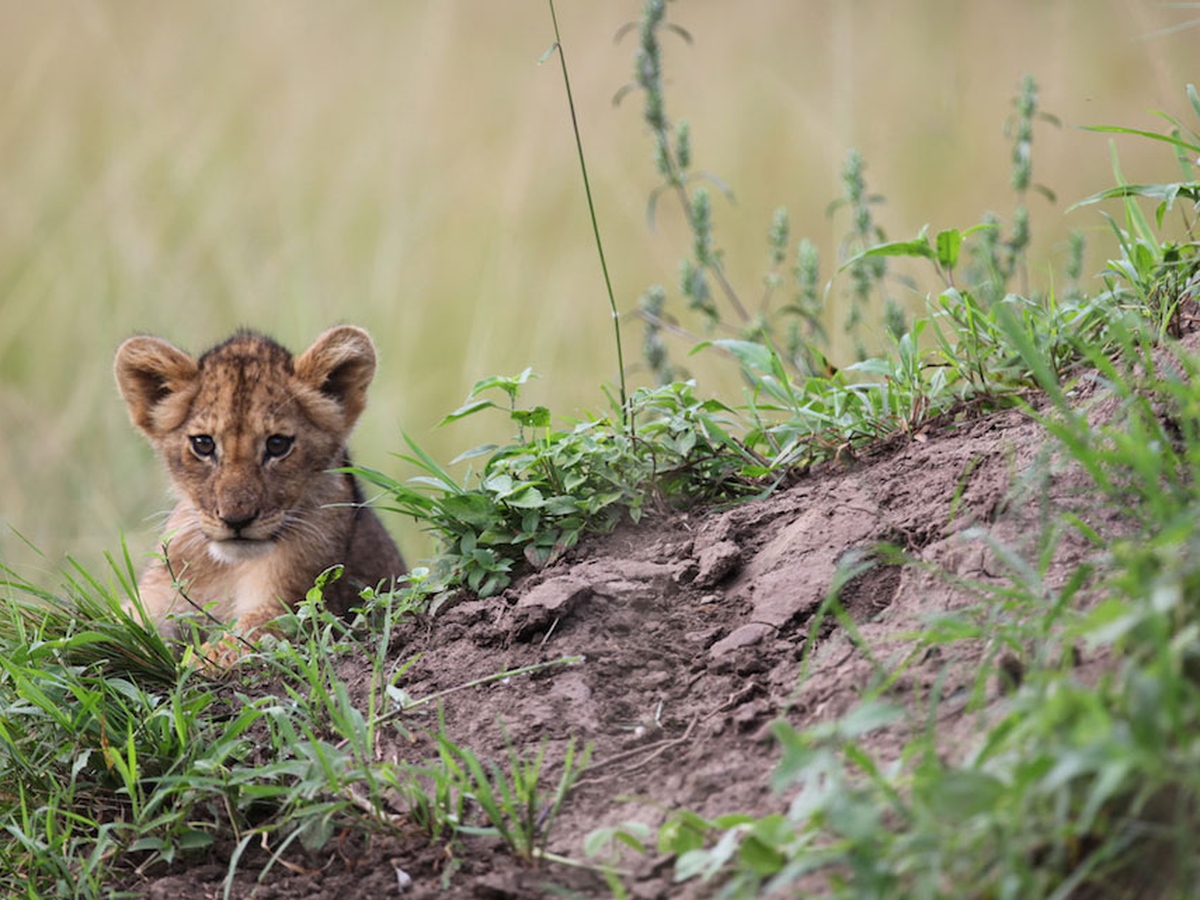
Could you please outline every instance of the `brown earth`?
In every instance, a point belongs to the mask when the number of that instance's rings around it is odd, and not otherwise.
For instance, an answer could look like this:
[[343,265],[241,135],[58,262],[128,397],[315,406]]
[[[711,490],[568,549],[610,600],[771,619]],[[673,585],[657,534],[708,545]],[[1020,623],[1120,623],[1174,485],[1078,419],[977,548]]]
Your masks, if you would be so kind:
[[[483,759],[506,759],[506,739],[529,750],[545,742],[551,780],[569,740],[593,745],[592,762],[552,827],[549,850],[583,860],[582,839],[596,827],[635,819],[658,826],[670,810],[685,808],[704,815],[782,811],[789,798],[772,794],[768,782],[779,753],[768,726],[780,717],[799,728],[843,714],[879,679],[879,670],[832,615],[814,627],[814,616],[845,565],[870,560],[880,541],[901,549],[912,563],[885,556],[843,586],[841,601],[882,670],[891,671],[915,646],[909,636],[939,614],[988,606],[987,588],[1005,582],[1004,547],[1029,555],[1049,505],[1080,507],[1089,501],[1080,475],[1055,466],[1044,430],[1027,414],[1012,409],[979,417],[962,411],[924,430],[819,468],[788,490],[731,508],[664,516],[587,541],[553,566],[519,579],[501,598],[464,600],[428,620],[408,623],[396,637],[397,662],[420,655],[400,684],[414,699],[441,692],[447,734]],[[521,898],[553,895],[610,896],[601,878],[586,870],[550,863],[531,869],[487,839],[467,838],[451,868],[449,851],[414,829],[387,840],[345,836],[318,858],[290,852],[256,885],[267,853],[253,849],[241,859],[231,897],[282,900],[376,897]],[[1011,648],[962,641],[920,650],[888,691],[891,697],[919,706],[939,678],[941,729],[950,753],[969,747],[989,704],[966,711],[970,689],[984,683],[989,698],[999,695],[998,663],[1012,669]],[[219,898],[229,857],[218,853],[137,887],[149,898]],[[435,757],[436,715],[428,703],[380,741],[379,757],[421,762]],[[636,897],[701,895],[697,885],[673,885],[667,859],[624,859],[636,874],[626,882]],[[1044,580],[1060,584],[1091,550],[1067,532],[1060,537]],[[495,673],[570,656],[583,661],[459,690],[453,689]],[[905,732],[895,728],[869,737],[870,747],[884,759],[898,752]],[[370,666],[351,660],[341,675],[364,697]],[[1100,409],[1108,402],[1086,378],[1076,392]],[[807,676],[801,677],[810,641],[813,649]],[[398,871],[413,879],[401,895]]]

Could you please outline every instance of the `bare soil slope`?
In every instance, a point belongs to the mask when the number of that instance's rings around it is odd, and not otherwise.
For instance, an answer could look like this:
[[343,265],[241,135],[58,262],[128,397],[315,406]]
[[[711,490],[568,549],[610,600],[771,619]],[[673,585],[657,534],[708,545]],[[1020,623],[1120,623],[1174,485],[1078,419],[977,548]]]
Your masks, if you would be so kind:
[[[915,563],[882,560],[845,584],[840,599],[879,666],[890,671],[915,647],[906,636],[940,613],[986,602],[977,588],[1003,578],[1001,557],[977,527],[1005,546],[1021,548],[1031,540],[1046,503],[1086,503],[1072,472],[1053,473],[1043,430],[1015,409],[978,418],[963,416],[813,472],[791,489],[731,508],[665,516],[584,543],[562,561],[519,580],[501,598],[463,601],[430,619],[406,624],[396,643],[404,660],[420,654],[401,684],[413,698],[448,690],[441,702],[448,735],[486,759],[506,759],[506,739],[526,750],[547,742],[548,777],[554,778],[568,740],[593,744],[592,763],[555,822],[549,849],[579,859],[583,838],[596,827],[635,819],[658,825],[669,810],[683,807],[704,815],[782,810],[789,798],[772,795],[768,782],[779,752],[768,727],[779,716],[800,727],[845,713],[877,678],[879,670],[832,615],[814,624],[814,616],[846,565],[866,560],[880,541],[902,548]],[[487,839],[471,839],[460,852],[461,867],[446,873],[449,854],[415,831],[388,841],[345,837],[316,859],[293,852],[257,884],[265,854],[243,856],[232,896],[280,899],[400,896],[397,869],[413,878],[403,897],[504,898],[548,896],[553,884],[582,896],[609,896],[601,879],[587,871],[549,864],[530,870]],[[917,654],[888,694],[919,705],[940,676],[940,712],[949,752],[969,746],[983,712],[965,712],[968,689],[1001,649],[963,642]],[[151,898],[218,897],[229,859],[218,854],[139,886]],[[412,738],[393,731],[379,746],[380,757],[420,761],[435,757],[436,714],[431,703],[402,722]],[[674,885],[662,860],[625,860],[638,869],[630,885],[637,897],[702,895],[697,885]],[[449,690],[497,672],[574,655],[584,661],[462,690]],[[1063,580],[1088,550],[1068,536],[1059,543],[1046,580]],[[369,667],[348,659],[344,677],[365,695]],[[886,730],[872,738],[884,757],[898,749],[904,734]],[[994,678],[986,688],[993,699],[1001,690]]]

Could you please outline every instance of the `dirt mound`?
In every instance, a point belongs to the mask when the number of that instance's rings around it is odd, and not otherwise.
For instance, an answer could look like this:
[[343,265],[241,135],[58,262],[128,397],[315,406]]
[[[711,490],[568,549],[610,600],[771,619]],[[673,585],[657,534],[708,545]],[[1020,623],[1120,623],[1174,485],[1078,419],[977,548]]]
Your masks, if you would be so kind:
[[[593,746],[592,761],[554,824],[549,850],[581,859],[583,837],[599,826],[639,819],[657,827],[671,809],[686,808],[703,815],[781,810],[788,799],[771,794],[768,781],[779,752],[768,727],[779,716],[800,727],[844,713],[879,675],[914,650],[902,637],[936,615],[980,601],[977,587],[1003,575],[996,543],[1020,548],[1046,500],[1083,503],[1069,472],[1049,476],[1045,433],[1028,415],[1016,411],[944,420],[929,432],[892,441],[860,459],[842,458],[774,496],[722,510],[675,515],[588,541],[551,567],[518,580],[501,598],[463,601],[430,620],[406,624],[394,644],[405,659],[420,655],[401,683],[412,698],[445,692],[440,701],[447,734],[483,759],[506,760],[508,742],[521,749],[544,745],[551,779],[570,739]],[[417,832],[409,839],[330,847],[326,857],[276,865],[263,885],[254,884],[262,861],[243,857],[233,897],[292,898],[399,896],[397,870],[412,878],[404,897],[511,897],[544,896],[552,883],[586,896],[609,896],[601,879],[587,871],[548,863],[533,871],[482,838],[469,843],[456,870],[445,872],[448,857]],[[949,737],[970,741],[970,722],[954,723],[985,657],[998,649],[964,642],[914,658],[889,693],[918,703],[937,678]],[[422,761],[436,757],[434,704],[428,704],[381,739],[380,758]],[[217,897],[227,865],[207,865],[151,883],[148,897]],[[679,896],[693,886],[673,886],[661,861],[634,860],[639,869],[630,884],[636,896]],[[841,602],[871,654],[864,654],[835,616],[813,617],[844,572]],[[1054,584],[1077,565],[1086,548],[1063,538],[1046,578]],[[578,655],[581,662],[463,688],[494,673]],[[898,748],[904,735],[885,731],[873,739],[883,756]],[[906,553],[915,565],[876,552],[881,541]],[[364,693],[369,669],[342,673]]]

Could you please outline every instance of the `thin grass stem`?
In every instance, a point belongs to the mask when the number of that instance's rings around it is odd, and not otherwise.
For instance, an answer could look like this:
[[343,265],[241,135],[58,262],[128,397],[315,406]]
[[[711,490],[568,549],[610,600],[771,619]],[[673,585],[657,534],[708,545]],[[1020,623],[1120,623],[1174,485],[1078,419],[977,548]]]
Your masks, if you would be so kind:
[[557,50],[569,106],[570,114],[592,227],[609,302],[613,322],[618,365],[622,423],[633,436],[636,432],[636,426],[632,412],[629,408],[625,377],[625,372],[619,314],[604,251],[587,170],[564,50],[557,21],[553,0],[548,0],[555,36],[555,44],[552,50]]

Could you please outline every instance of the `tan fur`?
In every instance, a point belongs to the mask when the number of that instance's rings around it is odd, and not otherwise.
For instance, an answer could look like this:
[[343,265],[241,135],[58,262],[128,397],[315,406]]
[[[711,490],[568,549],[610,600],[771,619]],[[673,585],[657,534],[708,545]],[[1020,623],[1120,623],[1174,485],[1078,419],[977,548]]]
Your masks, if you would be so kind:
[[194,611],[190,601],[243,632],[253,632],[304,597],[319,573],[338,563],[346,566],[342,579],[326,592],[326,601],[343,612],[363,585],[376,586],[406,571],[398,550],[374,513],[361,505],[353,477],[330,470],[347,464],[346,440],[363,408],[375,368],[375,349],[365,330],[346,325],[328,330],[297,358],[266,337],[245,330],[196,359],[155,337],[131,337],[116,351],[115,377],[135,425],[143,431],[164,461],[179,502],[166,522],[167,561],[151,564],[138,583],[141,601],[164,635],[177,636],[176,616]]

